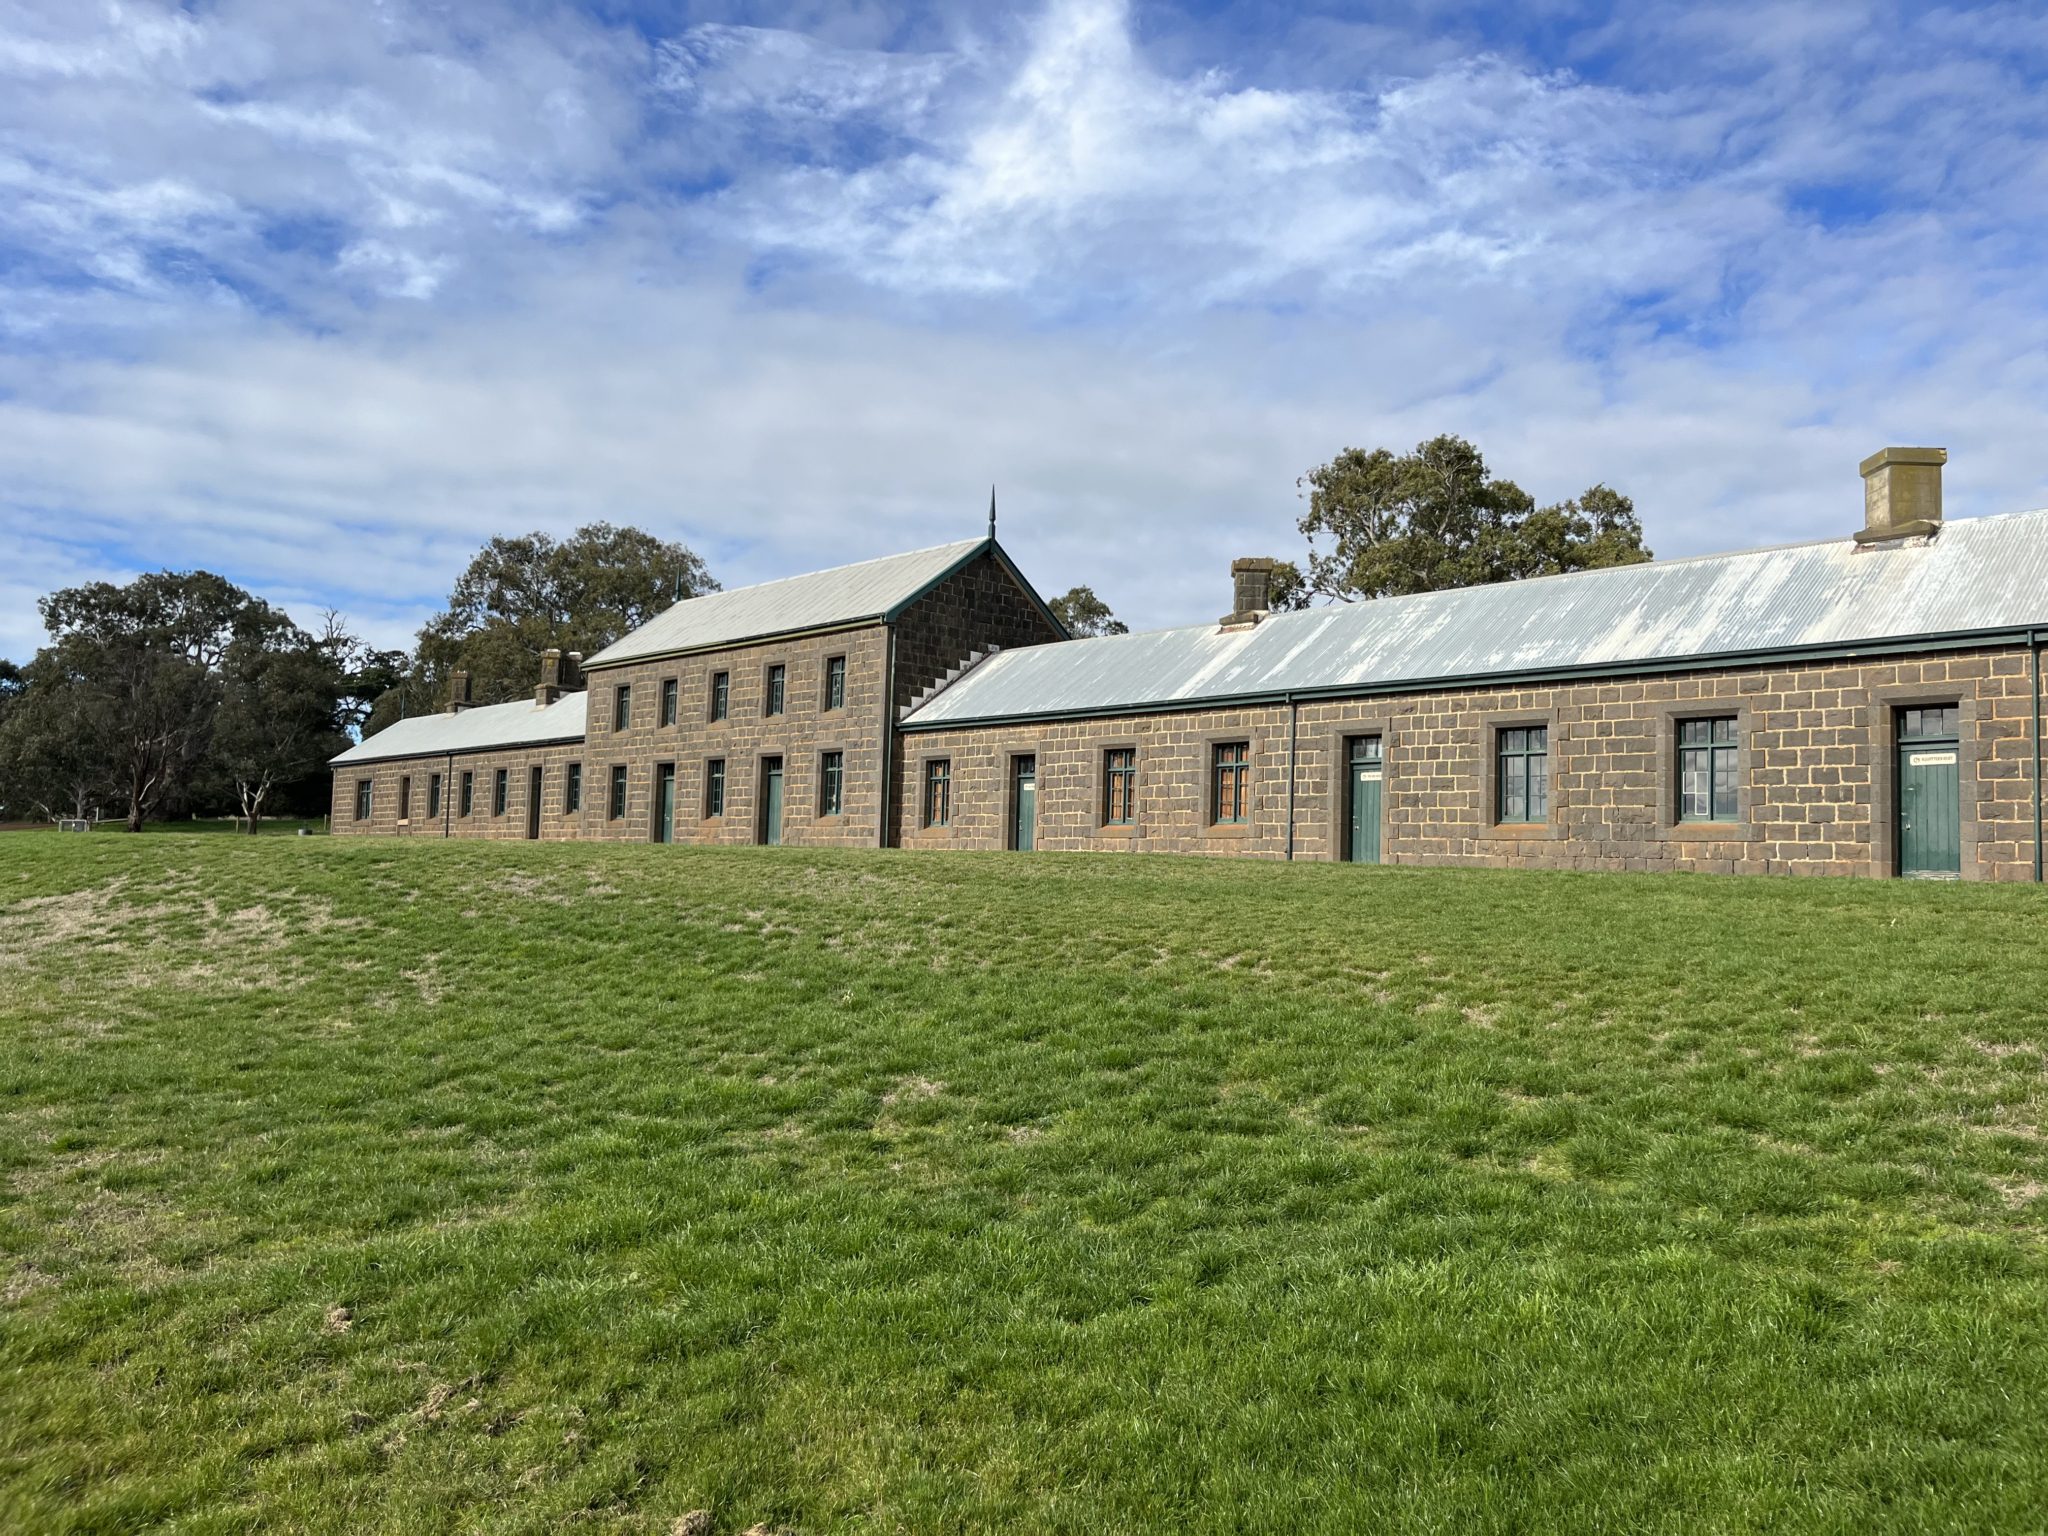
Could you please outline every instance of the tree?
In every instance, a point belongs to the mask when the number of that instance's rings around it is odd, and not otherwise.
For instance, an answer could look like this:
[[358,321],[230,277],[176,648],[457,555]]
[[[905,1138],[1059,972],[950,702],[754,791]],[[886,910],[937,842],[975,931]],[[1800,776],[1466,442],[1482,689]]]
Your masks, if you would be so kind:
[[93,686],[86,670],[96,658],[88,646],[62,642],[42,650],[20,674],[22,685],[0,721],[0,802],[13,814],[31,811],[48,819],[91,819],[117,792],[114,757],[109,745],[119,730],[110,693]]
[[434,699],[447,675],[459,666],[470,673],[473,698],[480,703],[506,702],[532,693],[537,680],[540,652],[550,648],[594,654],[680,600],[719,589],[703,560],[682,544],[662,540],[642,530],[599,522],[558,541],[543,533],[490,539],[456,582],[447,609],[422,629],[414,672],[430,685],[427,696]]
[[340,727],[340,700],[347,684],[334,653],[337,627],[330,616],[326,635],[318,641],[278,614],[276,623],[245,625],[222,656],[223,696],[214,732],[213,762],[232,787],[250,834],[257,832],[273,791],[311,773],[348,743]]
[[18,699],[27,686],[21,669],[11,661],[0,659],[0,728],[4,726],[10,708]]
[[217,575],[203,571],[151,573],[121,587],[103,582],[53,593],[38,604],[54,644],[31,665],[32,680],[15,713],[30,712],[42,724],[65,718],[77,734],[68,750],[92,761],[94,777],[108,779],[127,807],[127,827],[133,832],[185,789],[210,747],[222,690],[219,668],[236,638],[289,623],[278,612]]
[[[1515,482],[1492,477],[1478,449],[1460,437],[1440,436],[1399,457],[1384,447],[1368,452],[1349,448],[1301,478],[1310,510],[1297,524],[1310,544],[1307,589],[1343,601],[1472,586],[1545,574],[1639,562],[1650,559],[1631,500],[1601,484],[1574,500],[1541,509]],[[1319,536],[1332,542],[1328,553],[1316,546]]]
[[1063,595],[1050,600],[1048,606],[1054,615],[1074,638],[1128,634],[1128,626],[1116,618],[1110,608],[1086,585],[1077,585]]

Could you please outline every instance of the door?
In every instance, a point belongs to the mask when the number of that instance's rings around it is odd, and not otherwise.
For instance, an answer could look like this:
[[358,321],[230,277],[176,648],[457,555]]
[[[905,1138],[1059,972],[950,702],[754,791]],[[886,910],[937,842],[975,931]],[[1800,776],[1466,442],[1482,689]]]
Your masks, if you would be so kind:
[[1033,851],[1035,847],[1035,785],[1036,771],[1035,756],[1020,756],[1013,761],[1013,773],[1011,846],[1018,851]]
[[764,845],[777,846],[782,842],[782,829],[784,790],[783,760],[779,757],[764,759],[762,766],[762,784],[760,840]]
[[1380,736],[1352,738],[1349,755],[1349,794],[1346,857],[1350,862],[1379,863],[1381,854],[1381,824],[1383,767]]
[[1899,875],[1910,878],[1960,878],[1960,767],[1954,708],[1901,710],[1898,752],[1898,823]]
[[660,843],[673,842],[676,781],[676,765],[669,763],[658,766],[657,778],[656,815],[653,840]]
[[541,834],[541,816],[543,785],[543,768],[534,765],[529,771],[527,815],[527,830],[526,835],[529,840],[538,840]]

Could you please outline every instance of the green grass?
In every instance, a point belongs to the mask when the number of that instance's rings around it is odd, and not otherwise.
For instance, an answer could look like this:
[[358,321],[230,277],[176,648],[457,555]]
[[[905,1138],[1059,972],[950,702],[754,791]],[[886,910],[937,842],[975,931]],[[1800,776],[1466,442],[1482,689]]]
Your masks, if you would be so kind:
[[719,1530],[1173,1532],[2037,1531],[2048,1525],[2048,897],[2037,889],[1272,867],[1171,860],[24,834],[0,842],[0,1530],[665,1531],[687,1510],[711,1509]]

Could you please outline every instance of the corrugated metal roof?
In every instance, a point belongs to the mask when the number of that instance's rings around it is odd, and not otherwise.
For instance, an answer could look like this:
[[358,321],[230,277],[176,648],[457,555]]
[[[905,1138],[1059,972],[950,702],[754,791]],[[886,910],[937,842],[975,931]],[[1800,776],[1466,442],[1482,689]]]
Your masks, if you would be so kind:
[[1254,628],[1223,634],[1215,624],[999,652],[914,712],[904,724],[919,727],[1049,715],[1084,714],[1317,690],[1376,690],[1487,676],[1523,676],[1824,646],[1848,646],[2048,624],[2048,510],[1953,521],[1934,538],[1860,547],[1849,539],[1632,566],[1274,615]]
[[683,600],[583,663],[586,670],[644,657],[708,648],[759,638],[880,618],[986,546],[989,540],[970,540]]
[[401,757],[434,756],[580,739],[586,732],[587,691],[567,694],[543,710],[530,701],[470,708],[459,712],[417,716],[397,722],[330,760],[335,767]]

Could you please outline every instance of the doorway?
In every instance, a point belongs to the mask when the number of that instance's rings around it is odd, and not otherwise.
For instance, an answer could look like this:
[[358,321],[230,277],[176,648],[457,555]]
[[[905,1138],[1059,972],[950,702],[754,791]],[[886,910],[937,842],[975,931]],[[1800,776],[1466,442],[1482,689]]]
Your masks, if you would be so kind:
[[1910,706],[1897,711],[1897,826],[1898,874],[1905,878],[1958,879],[1961,873],[1960,759],[1959,707],[1947,706]]
[[763,845],[777,846],[781,845],[784,797],[784,767],[782,757],[771,757],[762,759],[759,840]]
[[1348,751],[1348,781],[1349,785],[1345,857],[1349,862],[1378,863],[1381,859],[1381,834],[1383,777],[1382,738],[1376,735],[1351,738]]
[[1035,755],[1023,755],[1012,760],[1012,819],[1010,845],[1016,851],[1033,851],[1035,847],[1035,808],[1036,762]]
[[653,840],[658,843],[673,842],[676,786],[676,769],[674,763],[664,763],[657,766],[655,818]]

